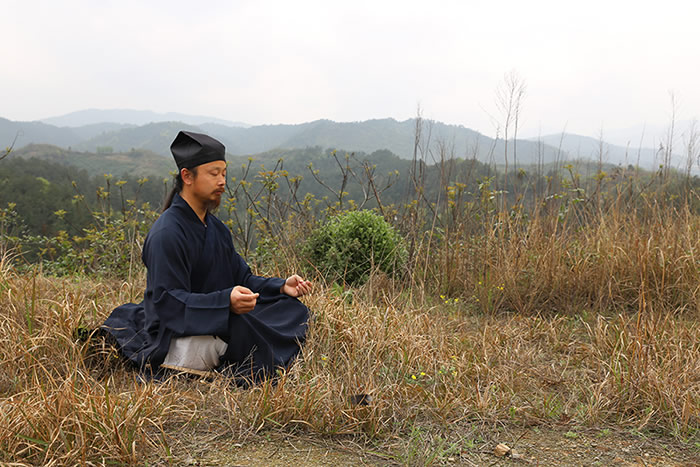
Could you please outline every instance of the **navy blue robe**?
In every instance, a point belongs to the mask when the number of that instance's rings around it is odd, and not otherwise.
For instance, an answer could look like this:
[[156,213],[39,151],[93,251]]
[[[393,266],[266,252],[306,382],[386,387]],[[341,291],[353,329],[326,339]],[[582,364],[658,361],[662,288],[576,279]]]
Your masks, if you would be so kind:
[[[158,218],[147,235],[142,252],[142,259],[147,268],[147,283],[144,299],[140,304],[129,303],[116,308],[102,326],[116,338],[122,354],[142,369],[149,368],[155,374],[164,360],[173,337],[200,335],[215,335],[229,343],[222,364],[237,368],[236,373],[269,373],[277,367],[286,367],[297,354],[305,337],[309,316],[307,308],[298,300],[280,292],[285,279],[260,277],[252,274],[248,265],[234,249],[230,232],[222,222],[211,214],[207,214],[204,224],[179,193],[173,199],[172,205]],[[260,293],[254,311],[241,315],[233,314],[229,308],[231,289],[237,285],[241,285]]]

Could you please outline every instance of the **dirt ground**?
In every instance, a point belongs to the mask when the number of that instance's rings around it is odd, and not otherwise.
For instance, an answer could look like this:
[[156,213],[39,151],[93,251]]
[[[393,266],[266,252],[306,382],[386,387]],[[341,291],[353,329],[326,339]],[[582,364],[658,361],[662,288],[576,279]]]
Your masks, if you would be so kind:
[[[327,439],[269,433],[257,436],[244,443],[227,443],[220,439],[215,442],[216,448],[200,449],[182,456],[176,456],[176,464],[204,466],[216,465],[227,466],[304,466],[309,465],[330,466],[385,465],[426,465],[507,466],[514,465],[575,466],[700,466],[700,448],[693,444],[684,444],[675,440],[656,438],[609,429],[583,430],[530,428],[494,435],[494,440],[484,440],[468,447],[443,451],[436,455],[411,457],[404,452],[398,454],[358,444],[350,439]],[[501,442],[511,449],[501,456],[496,454],[496,447]]]

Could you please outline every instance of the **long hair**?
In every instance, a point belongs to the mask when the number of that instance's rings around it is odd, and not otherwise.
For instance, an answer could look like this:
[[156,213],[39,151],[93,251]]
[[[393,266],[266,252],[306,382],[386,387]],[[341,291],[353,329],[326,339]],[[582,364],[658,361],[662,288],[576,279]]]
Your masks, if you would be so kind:
[[[180,170],[174,178],[174,186],[166,197],[163,206],[162,213],[169,208],[176,193],[181,193],[183,186],[183,181]],[[197,175],[197,166],[192,168],[188,169],[193,175],[195,178]]]

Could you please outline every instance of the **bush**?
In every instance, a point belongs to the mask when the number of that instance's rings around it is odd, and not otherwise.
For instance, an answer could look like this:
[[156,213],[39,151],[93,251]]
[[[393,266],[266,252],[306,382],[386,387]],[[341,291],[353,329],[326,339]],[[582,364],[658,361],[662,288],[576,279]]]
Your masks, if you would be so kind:
[[371,211],[350,211],[332,218],[322,226],[315,229],[306,243],[304,252],[314,266],[330,280],[342,279],[347,283],[353,285],[361,284],[367,280],[371,271],[375,268],[390,274],[399,269],[405,263],[406,251],[402,238],[381,216]]

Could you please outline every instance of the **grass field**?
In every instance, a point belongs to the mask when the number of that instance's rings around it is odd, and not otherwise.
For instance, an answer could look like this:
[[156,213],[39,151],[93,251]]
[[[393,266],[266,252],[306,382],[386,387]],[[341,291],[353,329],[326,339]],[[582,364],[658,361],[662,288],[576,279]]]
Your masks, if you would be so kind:
[[[302,357],[285,375],[252,389],[238,389],[222,376],[206,383],[182,377],[144,383],[110,355],[103,355],[104,364],[86,364],[87,345],[74,338],[75,328],[98,325],[116,304],[139,300],[145,283],[142,276],[132,282],[17,274],[5,263],[2,273],[0,312],[0,455],[3,461],[61,465],[80,463],[183,463],[194,451],[208,452],[201,444],[240,443],[280,434],[352,441],[363,450],[375,453],[374,461],[416,464],[445,463],[483,450],[498,429],[564,427],[570,433],[611,429],[665,437],[697,453],[700,422],[700,324],[698,320],[698,230],[676,228],[661,238],[662,231],[649,231],[612,228],[621,241],[634,243],[635,248],[618,249],[607,224],[599,233],[612,236],[603,243],[592,231],[570,241],[588,254],[581,257],[573,246],[538,251],[528,260],[519,260],[505,243],[502,254],[486,254],[489,273],[469,284],[469,267],[455,275],[470,292],[450,295],[426,292],[429,280],[410,287],[377,274],[363,287],[343,290],[317,283],[316,293],[305,300],[315,316]],[[522,285],[512,263],[520,270],[542,266]],[[482,291],[487,276],[492,290]],[[357,394],[368,395],[358,405]],[[488,238],[479,241],[487,249]]]

